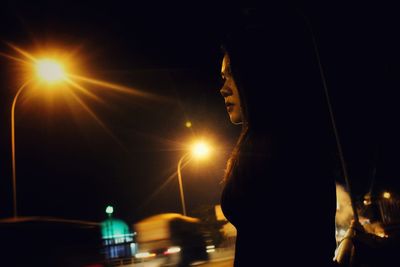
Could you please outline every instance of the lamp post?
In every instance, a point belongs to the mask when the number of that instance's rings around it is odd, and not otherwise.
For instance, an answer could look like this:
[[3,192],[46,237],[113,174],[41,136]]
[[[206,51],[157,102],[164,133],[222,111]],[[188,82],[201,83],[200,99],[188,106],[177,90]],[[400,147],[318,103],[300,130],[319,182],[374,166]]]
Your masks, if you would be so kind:
[[179,185],[180,195],[182,210],[183,215],[187,216],[186,215],[186,209],[184,195],[182,180],[181,169],[182,163],[184,159],[190,155],[190,152],[187,152],[182,156],[178,162],[177,168],[177,172]]
[[177,173],[179,185],[180,195],[181,204],[182,208],[182,213],[185,217],[187,215],[185,202],[181,171],[183,162],[187,160],[185,164],[189,163],[189,162],[193,157],[198,158],[203,158],[208,155],[210,151],[210,147],[205,143],[201,141],[200,142],[196,142],[192,147],[190,151],[186,152],[179,160],[177,166]]
[[[65,79],[65,74],[63,68],[61,64],[53,60],[48,59],[36,60],[35,70],[38,78],[48,84],[52,84]],[[19,89],[14,97],[11,110],[11,139],[12,161],[12,176],[13,198],[13,216],[15,219],[18,215],[17,206],[17,195],[16,172],[16,162],[15,139],[15,109],[18,97],[21,93],[27,86],[31,80],[27,80]]]
[[11,112],[11,131],[12,161],[12,174],[13,184],[12,182],[13,190],[13,216],[17,218],[17,198],[16,177],[16,173],[15,152],[15,119],[14,121],[15,113],[15,108],[18,97],[26,86],[27,86],[29,82],[26,82],[20,87],[15,96],[13,100]]

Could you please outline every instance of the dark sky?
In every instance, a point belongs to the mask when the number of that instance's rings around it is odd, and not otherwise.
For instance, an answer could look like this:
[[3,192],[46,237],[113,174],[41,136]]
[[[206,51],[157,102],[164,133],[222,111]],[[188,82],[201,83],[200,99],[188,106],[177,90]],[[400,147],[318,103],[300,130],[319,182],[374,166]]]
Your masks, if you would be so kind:
[[[28,51],[53,47],[73,51],[86,76],[115,83],[164,97],[169,101],[139,97],[85,84],[102,102],[97,101],[81,93],[76,93],[106,126],[106,130],[83,108],[75,101],[55,92],[45,99],[39,91],[27,90],[19,99],[16,110],[16,122],[18,205],[20,215],[46,215],[89,220],[103,220],[105,205],[114,204],[116,216],[131,222],[159,212],[180,212],[178,185],[176,178],[168,179],[175,171],[178,160],[185,152],[185,145],[191,138],[206,136],[218,147],[212,159],[207,162],[193,162],[184,169],[183,176],[189,214],[202,204],[217,204],[222,187],[220,183],[226,160],[240,129],[230,124],[219,91],[220,40],[227,28],[235,22],[238,9],[226,9],[215,6],[168,8],[137,8],[131,1],[123,3],[84,1],[54,1],[40,4],[28,1],[3,1],[1,21],[1,52],[16,55],[5,43],[12,43]],[[321,6],[307,2],[303,7],[313,26],[332,99],[350,173],[356,194],[363,195],[371,185],[371,169],[377,167],[374,190],[389,189],[398,190],[399,173],[397,165],[399,143],[396,124],[398,111],[395,88],[398,88],[399,59],[395,31],[398,21],[388,6],[346,6],[331,2]],[[15,63],[0,57],[1,72],[0,193],[0,217],[12,216],[11,187],[10,114],[11,103],[21,81],[16,74]],[[189,130],[184,124],[189,118],[194,126]]]
[[[219,64],[221,60],[218,19],[219,10],[206,13],[198,9],[173,10],[137,9],[127,4],[75,3],[71,2],[38,4],[25,1],[8,3],[5,19],[7,25],[1,38],[5,42],[10,42],[28,51],[54,46],[69,51],[80,50],[75,54],[86,76],[119,84],[164,97],[168,100],[150,99],[112,91],[96,86],[84,84],[103,101],[99,102],[78,92],[79,97],[86,103],[107,128],[102,127],[89,113],[70,97],[55,93],[45,97],[39,88],[24,91],[16,106],[16,131],[18,207],[19,215],[46,215],[93,220],[102,220],[105,216],[104,209],[109,203],[115,206],[115,216],[123,218],[130,222],[158,212],[181,212],[177,178],[168,178],[175,173],[178,161],[185,152],[185,145],[198,136],[210,139],[217,149],[212,159],[204,162],[191,162],[182,172],[187,205],[189,214],[201,205],[217,204],[222,187],[220,183],[226,159],[240,128],[230,125],[219,89]],[[14,65],[2,57],[2,107],[1,166],[1,217],[11,216],[11,186],[10,115],[11,103],[21,80],[13,77]],[[16,54],[3,43],[3,53]],[[185,127],[186,119],[193,123],[191,130]]]

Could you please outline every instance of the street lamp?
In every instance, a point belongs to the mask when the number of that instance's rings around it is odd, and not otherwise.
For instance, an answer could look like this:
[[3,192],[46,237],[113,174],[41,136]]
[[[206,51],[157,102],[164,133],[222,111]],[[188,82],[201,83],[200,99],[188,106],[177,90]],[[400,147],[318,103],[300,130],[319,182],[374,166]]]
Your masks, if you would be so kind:
[[[5,54],[0,52],[0,55],[17,62],[25,67],[27,65],[32,69],[35,75],[30,74],[24,79],[25,83],[20,87],[14,97],[11,109],[11,129],[12,171],[13,205],[13,215],[17,218],[17,192],[16,177],[15,134],[15,125],[14,121],[15,113],[15,107],[19,96],[26,87],[34,81],[49,88],[60,81],[65,82],[67,88],[71,87],[96,100],[101,101],[101,99],[75,80],[103,88],[131,95],[157,100],[169,100],[169,99],[148,93],[142,92],[140,90],[117,84],[106,81],[99,80],[70,73],[66,71],[66,68],[71,69],[73,65],[75,70],[76,64],[71,60],[71,56],[63,52],[52,49],[54,51],[47,50],[46,54],[52,53],[51,57],[41,58],[37,58],[28,52],[12,44],[7,44],[14,50],[23,57],[17,57]],[[70,91],[71,95],[96,121],[102,127],[110,134],[109,131],[104,124],[88,106],[72,91]],[[58,61],[62,59],[63,65]],[[37,51],[41,53],[42,51]]]
[[[36,74],[36,79],[37,79],[49,85],[62,81],[66,79],[66,75],[64,71],[63,66],[58,62],[54,60],[50,59],[42,59],[40,60],[36,60],[34,67]],[[31,80],[27,80],[19,89],[14,97],[11,110],[11,138],[12,160],[13,198],[13,215],[15,219],[17,216],[17,197],[16,174],[15,137],[15,108],[18,98],[21,93],[27,86]]]
[[201,141],[200,141],[193,144],[192,148],[181,157],[178,162],[177,169],[178,181],[179,183],[180,195],[182,210],[183,215],[185,216],[187,215],[184,195],[182,179],[181,170],[184,160],[186,160],[186,164],[193,158],[203,158],[207,156],[210,152],[210,148],[205,142]]

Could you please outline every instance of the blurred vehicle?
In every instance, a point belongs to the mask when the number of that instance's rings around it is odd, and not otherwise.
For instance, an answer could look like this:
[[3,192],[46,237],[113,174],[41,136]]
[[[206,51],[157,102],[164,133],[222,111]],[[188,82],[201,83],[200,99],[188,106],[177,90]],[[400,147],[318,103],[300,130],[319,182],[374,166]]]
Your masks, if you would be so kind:
[[137,233],[136,239],[138,247],[137,259],[144,261],[151,259],[165,259],[161,262],[161,266],[188,266],[195,262],[208,261],[208,256],[205,239],[201,230],[200,219],[189,217],[174,213],[166,213],[153,216],[145,219],[135,224],[134,228]]
[[47,266],[68,267],[97,267],[106,266],[104,254],[102,252],[101,231],[99,223],[47,217],[16,217],[18,218],[0,219],[0,234],[1,238],[0,261],[0,266],[5,266],[9,267],[18,266],[39,266],[43,267]]

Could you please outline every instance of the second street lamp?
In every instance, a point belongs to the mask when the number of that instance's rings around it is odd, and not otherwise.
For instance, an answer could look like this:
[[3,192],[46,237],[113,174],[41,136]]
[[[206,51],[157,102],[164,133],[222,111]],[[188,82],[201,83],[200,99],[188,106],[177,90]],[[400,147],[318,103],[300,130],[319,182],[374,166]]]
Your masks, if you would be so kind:
[[202,142],[198,142],[193,145],[192,149],[184,154],[179,160],[177,166],[177,173],[179,185],[180,195],[182,209],[182,213],[185,217],[187,215],[185,202],[181,171],[183,162],[186,160],[185,164],[189,163],[190,160],[195,157],[196,158],[203,158],[207,156],[210,152],[210,148],[206,143]]

